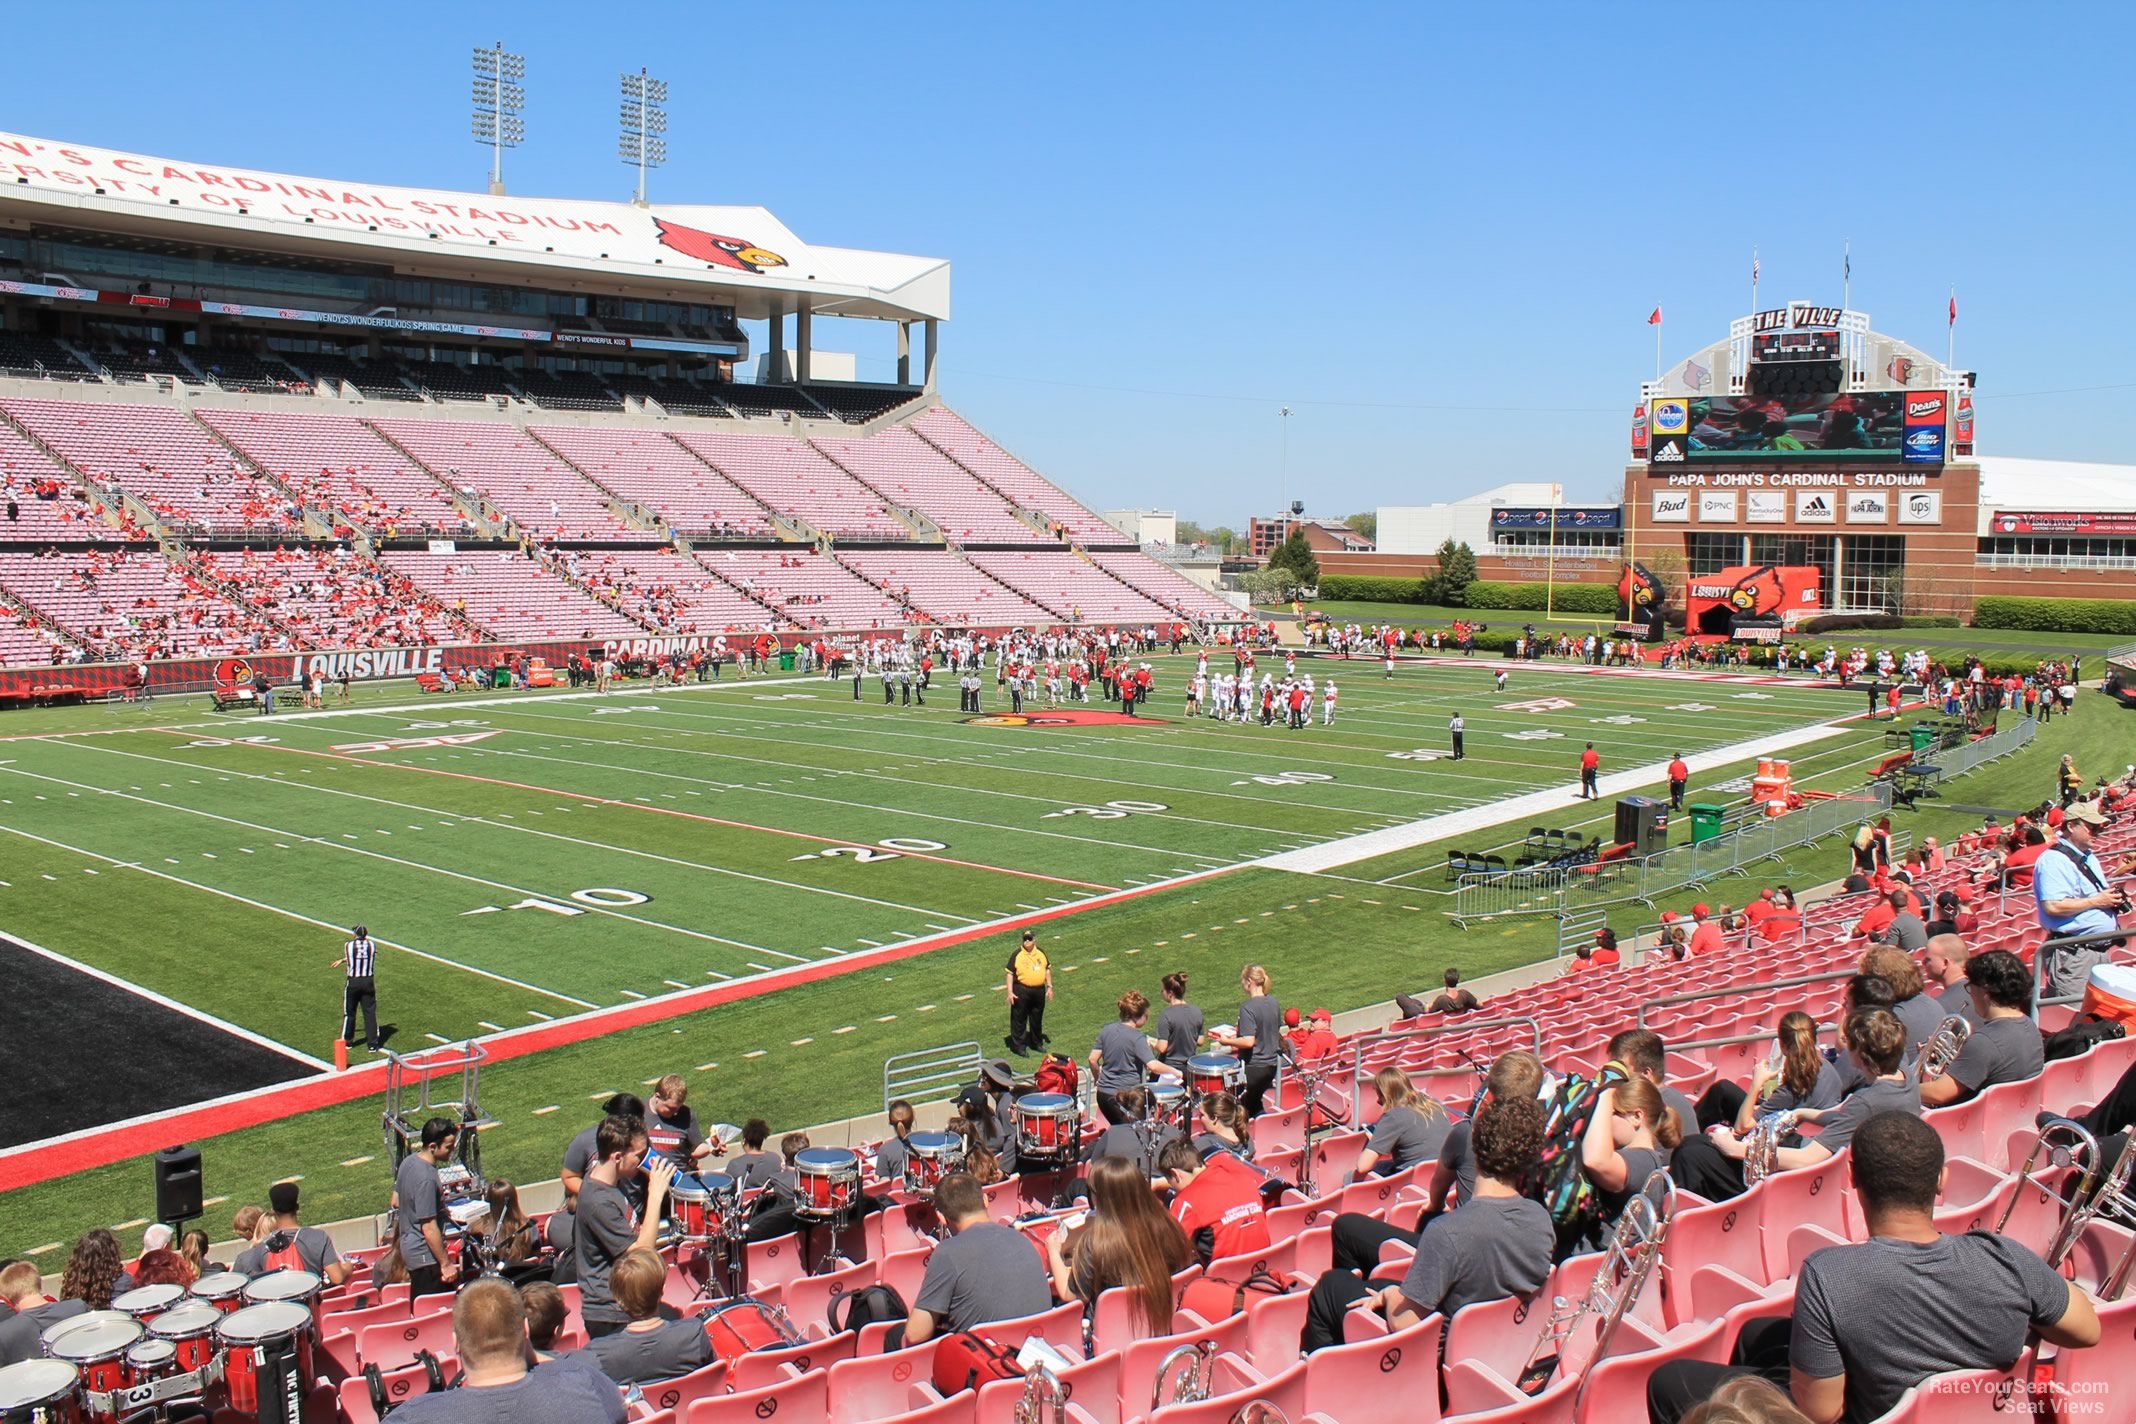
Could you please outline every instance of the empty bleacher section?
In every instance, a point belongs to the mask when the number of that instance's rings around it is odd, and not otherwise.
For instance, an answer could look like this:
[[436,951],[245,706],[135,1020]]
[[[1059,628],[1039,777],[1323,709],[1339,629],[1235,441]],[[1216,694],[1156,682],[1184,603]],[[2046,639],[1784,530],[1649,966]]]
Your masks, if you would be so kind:
[[1224,621],[1244,616],[1239,610],[1175,570],[1143,553],[1096,552],[1091,555],[1092,562],[1125,584],[1198,621]]
[[939,527],[952,543],[1029,545],[1044,542],[1044,537],[1014,514],[1002,497],[907,428],[897,425],[861,440],[818,440],[813,442],[819,450],[898,506],[916,509]]
[[580,371],[536,369],[515,373],[516,383],[529,400],[546,409],[619,412],[624,403],[610,388],[610,382],[599,376]]
[[150,550],[92,550],[46,556],[23,553],[0,553],[0,589],[74,638],[96,659],[151,658],[242,653],[293,646],[290,638],[256,610],[237,606],[201,580]]
[[101,486],[118,488],[134,496],[173,531],[201,535],[284,534],[301,528],[301,516],[286,493],[247,468],[177,406],[8,399],[0,407],[47,446]]
[[663,518],[676,532],[689,539],[776,538],[778,532],[754,498],[664,434],[649,430],[570,426],[534,426],[530,431],[620,498],[636,502]]
[[1007,627],[1044,625],[1056,621],[1055,614],[990,578],[952,552],[932,550],[841,550],[840,561],[889,595],[893,601],[934,621]]
[[775,623],[772,611],[675,549],[651,551],[562,550],[555,556],[565,570],[601,598],[658,633],[688,635],[760,629]]
[[205,348],[189,353],[195,367],[217,388],[237,394],[262,393],[304,393],[310,384],[301,380],[293,368],[270,356],[258,355],[240,348]]
[[862,424],[881,416],[915,398],[921,392],[908,388],[893,387],[839,386],[812,385],[806,388],[813,402],[847,424]]
[[785,619],[803,628],[902,628],[910,618],[904,607],[827,555],[805,548],[793,550],[700,550],[697,555],[704,565],[776,610]]
[[105,516],[106,503],[82,488],[81,484],[22,436],[18,430],[0,420],[0,540],[81,541],[123,537]]
[[200,409],[197,417],[254,462],[289,486],[310,509],[379,535],[470,534],[472,530],[447,489],[358,417],[343,415]]
[[786,436],[754,435],[716,431],[677,432],[680,442],[771,510],[802,522],[820,532],[843,538],[911,540],[913,530],[889,512],[882,497],[844,471],[805,440]]
[[910,421],[911,429],[1019,506],[1061,525],[1076,542],[1097,545],[1120,545],[1130,541],[1081,504],[986,437],[955,412],[937,405]]
[[450,610],[501,641],[641,636],[648,630],[605,605],[559,573],[514,552],[490,549],[441,554],[396,551],[385,554],[381,560]]
[[375,427],[454,487],[476,489],[531,537],[541,540],[658,542],[662,537],[657,531],[639,528],[612,510],[610,498],[529,433],[506,423],[399,418],[375,420]]
[[[788,385],[722,384],[717,389],[717,396],[741,416],[759,418],[775,418],[784,412],[807,418],[822,418],[824,413],[802,389]],[[663,395],[663,403],[675,408]]]
[[21,332],[0,331],[0,374],[73,382],[95,382],[100,378],[80,362],[61,344],[49,338]]
[[1081,623],[1154,623],[1175,620],[1178,614],[1122,583],[1073,552],[1039,552],[980,552],[969,555],[973,564],[1002,583],[1063,617]]
[[277,548],[209,551],[197,556],[201,572],[252,606],[270,609],[303,647],[328,649],[397,646],[474,640],[474,629],[452,617],[441,602],[420,592],[405,577],[344,549],[326,552]]

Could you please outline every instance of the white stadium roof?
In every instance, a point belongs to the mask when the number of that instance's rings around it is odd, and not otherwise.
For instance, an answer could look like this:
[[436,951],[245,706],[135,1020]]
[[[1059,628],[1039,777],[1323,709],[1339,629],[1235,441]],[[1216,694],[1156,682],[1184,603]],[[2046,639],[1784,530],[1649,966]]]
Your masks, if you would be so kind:
[[950,262],[940,259],[810,245],[762,207],[623,203],[495,196],[296,176],[160,158],[0,132],[0,228],[38,224],[382,264],[411,273],[648,295],[734,306],[738,318],[757,318],[806,306],[819,314],[901,320],[948,318]]
[[1981,469],[1979,502],[1982,508],[2040,511],[2136,511],[2136,466],[1983,455],[1976,460]]

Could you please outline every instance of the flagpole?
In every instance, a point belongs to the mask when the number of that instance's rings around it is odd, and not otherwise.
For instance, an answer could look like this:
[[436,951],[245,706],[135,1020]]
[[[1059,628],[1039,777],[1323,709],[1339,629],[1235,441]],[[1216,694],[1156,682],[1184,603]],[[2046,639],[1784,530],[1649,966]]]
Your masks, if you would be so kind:
[[1655,363],[1655,381],[1659,383],[1662,373],[1662,336],[1665,319],[1654,323],[1656,344]]
[[1847,240],[1843,260],[1843,309],[1851,309],[1851,240]]
[[1753,260],[1752,295],[1751,310],[1753,314],[1758,310],[1758,291],[1760,270],[1759,266],[1758,249],[1754,245]]
[[1947,374],[1954,371],[1955,309],[1955,287],[1950,288],[1947,329],[1947,350],[1945,370]]

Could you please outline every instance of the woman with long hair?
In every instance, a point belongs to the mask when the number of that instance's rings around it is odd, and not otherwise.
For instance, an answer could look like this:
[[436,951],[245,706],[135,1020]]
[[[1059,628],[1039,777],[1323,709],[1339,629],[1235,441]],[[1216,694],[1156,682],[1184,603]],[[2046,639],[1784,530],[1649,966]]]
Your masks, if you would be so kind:
[[1091,1214],[1069,1251],[1060,1232],[1048,1238],[1048,1256],[1054,1287],[1061,1299],[1078,1298],[1091,1308],[1105,1289],[1126,1286],[1145,1333],[1152,1336],[1167,1332],[1173,1315],[1173,1275],[1187,1265],[1192,1256],[1184,1230],[1159,1202],[1139,1164],[1124,1158],[1106,1157],[1092,1162],[1087,1179]]
[[1197,1105],[1204,1130],[1194,1137],[1193,1144],[1206,1160],[1216,1152],[1227,1152],[1248,1161],[1253,1160],[1255,1150],[1251,1135],[1251,1123],[1238,1099],[1227,1092],[1204,1094]]
[[1151,1038],[1157,1057],[1183,1075],[1204,1034],[1205,1022],[1202,1010],[1187,1001],[1188,975],[1183,971],[1164,975],[1160,984],[1164,1005]]
[[211,1266],[208,1257],[210,1242],[206,1232],[196,1229],[189,1229],[179,1237],[179,1250],[195,1280],[210,1272]]
[[144,1253],[132,1273],[134,1286],[167,1285],[190,1287],[197,1277],[182,1254],[168,1248],[161,1248]]
[[1582,1165],[1595,1190],[1601,1220],[1605,1226],[1612,1224],[1663,1163],[1662,1152],[1677,1147],[1682,1129],[1653,1083],[1636,1076],[1602,1090],[1582,1142]]
[[489,1230],[486,1237],[492,1261],[499,1266],[522,1264],[533,1256],[536,1248],[532,1223],[522,1210],[516,1186],[506,1178],[491,1179],[487,1191]]
[[61,1299],[79,1299],[91,1311],[107,1309],[123,1275],[123,1263],[116,1239],[110,1231],[100,1228],[85,1233],[77,1242],[65,1266],[62,1280]]
[[1808,1107],[1823,1108],[1836,1105],[1844,1094],[1843,1076],[1818,1048],[1816,1020],[1803,1011],[1789,1011],[1778,1020],[1771,1053],[1755,1067],[1748,1087],[1726,1079],[1718,1080],[1698,1099],[1697,1126],[1701,1131],[1730,1124],[1738,1135],[1748,1132],[1761,1114]]
[[1437,1158],[1452,1125],[1446,1108],[1435,1099],[1418,1091],[1405,1070],[1389,1065],[1376,1072],[1372,1087],[1383,1110],[1356,1165],[1353,1177],[1360,1180],[1376,1172],[1388,1176]]
[[1263,1110],[1267,1092],[1273,1085],[1283,1041],[1281,1008],[1272,994],[1272,982],[1264,966],[1250,963],[1242,968],[1240,979],[1244,997],[1232,1035],[1218,1036],[1216,1041],[1240,1053],[1244,1059],[1245,1076],[1241,1102],[1249,1118],[1258,1117]]

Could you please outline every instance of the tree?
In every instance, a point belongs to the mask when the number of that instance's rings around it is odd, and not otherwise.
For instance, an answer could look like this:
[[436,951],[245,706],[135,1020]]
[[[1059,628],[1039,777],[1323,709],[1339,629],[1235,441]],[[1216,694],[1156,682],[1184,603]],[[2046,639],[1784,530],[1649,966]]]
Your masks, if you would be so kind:
[[1316,587],[1319,582],[1320,572],[1318,562],[1301,525],[1293,524],[1285,541],[1271,554],[1268,565],[1271,569],[1286,568],[1294,574],[1299,585],[1306,588]]
[[1344,521],[1345,526],[1367,539],[1376,543],[1377,516],[1375,510],[1351,514]]
[[1238,585],[1253,603],[1265,605],[1279,604],[1288,601],[1299,587],[1295,573],[1287,567],[1271,567],[1242,574],[1238,578]]
[[1205,544],[1215,547],[1220,553],[1228,553],[1235,543],[1237,537],[1235,531],[1226,526],[1204,527],[1193,521],[1179,520],[1176,526],[1176,541],[1182,545]]
[[1449,607],[1465,607],[1466,587],[1476,580],[1478,572],[1474,552],[1466,543],[1447,538],[1437,550],[1436,557],[1440,571],[1437,581],[1439,598]]

